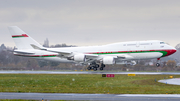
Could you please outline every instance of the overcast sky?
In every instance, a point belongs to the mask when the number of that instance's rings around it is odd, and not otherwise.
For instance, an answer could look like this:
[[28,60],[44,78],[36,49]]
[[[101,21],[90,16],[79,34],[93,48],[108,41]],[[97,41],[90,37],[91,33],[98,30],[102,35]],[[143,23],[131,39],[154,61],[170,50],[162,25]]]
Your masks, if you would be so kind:
[[52,45],[60,43],[65,43],[69,45],[85,46],[86,45],[99,45],[112,43],[126,41],[154,40],[161,40],[166,42],[173,46],[177,45],[180,41],[180,0],[0,0],[0,44],[4,43],[7,46],[15,46],[15,45],[7,28],[7,26],[18,26],[32,37],[37,41],[42,44],[46,38],[48,38],[51,46]]

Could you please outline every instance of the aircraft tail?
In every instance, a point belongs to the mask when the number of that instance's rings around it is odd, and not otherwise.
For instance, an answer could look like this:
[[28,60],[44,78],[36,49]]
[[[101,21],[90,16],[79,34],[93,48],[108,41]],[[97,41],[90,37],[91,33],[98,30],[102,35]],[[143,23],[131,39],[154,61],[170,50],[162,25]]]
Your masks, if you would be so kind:
[[34,49],[34,47],[32,46],[43,47],[41,45],[32,38],[26,33],[18,27],[16,26],[9,26],[8,28],[16,45],[16,48],[17,46],[18,50],[29,49]]

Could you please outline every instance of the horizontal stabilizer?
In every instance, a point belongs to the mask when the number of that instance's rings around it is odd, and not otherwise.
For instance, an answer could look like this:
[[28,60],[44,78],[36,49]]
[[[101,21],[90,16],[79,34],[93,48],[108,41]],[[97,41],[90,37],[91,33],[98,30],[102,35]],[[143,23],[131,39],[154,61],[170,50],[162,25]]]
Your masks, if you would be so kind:
[[20,54],[36,54],[34,52],[23,50],[14,50],[13,52]]

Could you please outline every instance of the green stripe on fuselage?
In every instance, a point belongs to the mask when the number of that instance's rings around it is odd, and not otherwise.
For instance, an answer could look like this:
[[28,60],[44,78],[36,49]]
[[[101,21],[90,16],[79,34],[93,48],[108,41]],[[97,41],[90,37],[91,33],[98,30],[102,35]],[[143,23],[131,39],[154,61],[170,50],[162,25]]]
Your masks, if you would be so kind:
[[119,52],[105,53],[92,53],[95,54],[100,55],[113,54],[122,54],[135,53],[146,53],[159,52],[163,54],[161,57],[162,57],[166,56],[167,52],[165,51],[141,51],[143,52],[139,51],[137,52]]

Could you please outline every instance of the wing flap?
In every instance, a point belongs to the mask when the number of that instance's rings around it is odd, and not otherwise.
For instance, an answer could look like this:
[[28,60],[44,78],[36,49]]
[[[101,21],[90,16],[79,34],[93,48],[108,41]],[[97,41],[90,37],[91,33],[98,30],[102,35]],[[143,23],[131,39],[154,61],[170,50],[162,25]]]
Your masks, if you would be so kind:
[[99,56],[100,55],[90,54],[85,54],[86,58],[98,58]]

